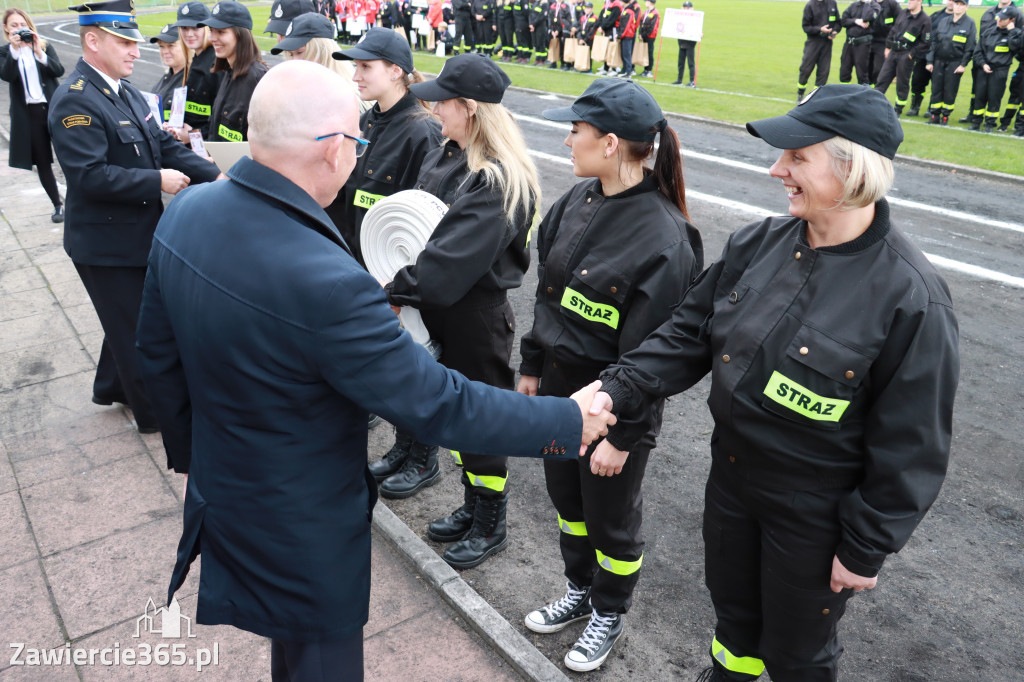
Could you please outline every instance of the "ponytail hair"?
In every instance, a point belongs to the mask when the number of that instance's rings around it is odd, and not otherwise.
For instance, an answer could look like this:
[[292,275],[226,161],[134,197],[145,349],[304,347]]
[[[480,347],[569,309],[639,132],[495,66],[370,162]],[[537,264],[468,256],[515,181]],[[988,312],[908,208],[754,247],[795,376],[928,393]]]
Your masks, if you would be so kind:
[[634,162],[647,160],[654,152],[654,138],[660,131],[661,139],[658,146],[653,168],[653,174],[659,191],[672,203],[677,206],[686,219],[690,220],[685,197],[685,185],[682,160],[678,136],[663,118],[661,123],[649,128],[651,142],[620,139],[620,143],[624,146],[627,159]]

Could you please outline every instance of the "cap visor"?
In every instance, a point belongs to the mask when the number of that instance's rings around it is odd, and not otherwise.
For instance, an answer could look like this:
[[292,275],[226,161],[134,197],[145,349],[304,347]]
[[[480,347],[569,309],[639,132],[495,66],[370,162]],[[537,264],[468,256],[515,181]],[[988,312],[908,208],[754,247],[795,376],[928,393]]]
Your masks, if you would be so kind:
[[116,28],[101,26],[101,29],[115,36],[139,42],[146,42],[147,39],[144,37],[138,29],[122,27]]
[[437,102],[451,100],[461,96],[457,93],[453,92],[439,85],[436,80],[413,84],[409,86],[409,90],[416,98],[429,102]]
[[175,36],[168,34],[159,34],[158,36],[152,37],[148,39],[149,43],[163,42],[168,43],[172,43],[177,42],[178,38]]
[[263,33],[271,33],[284,34],[287,30],[291,22],[280,19],[270,19]]
[[275,56],[283,51],[294,51],[307,44],[310,39],[309,37],[299,36],[290,36],[283,39],[276,45],[269,50]]
[[332,53],[333,58],[337,60],[360,60],[367,61],[384,59],[382,57],[359,47],[352,48]]
[[747,123],[746,127],[749,133],[760,138],[773,147],[780,149],[797,149],[809,146],[833,138],[836,134],[803,123],[788,115],[784,115]]
[[563,122],[581,121],[584,120],[571,106],[542,111],[542,116],[547,120]]
[[179,28],[194,28],[200,26],[202,22],[198,20],[190,19],[183,19],[170,25]]
[[222,21],[212,17],[196,24],[200,27],[205,26],[216,29],[222,30],[234,26],[234,24]]

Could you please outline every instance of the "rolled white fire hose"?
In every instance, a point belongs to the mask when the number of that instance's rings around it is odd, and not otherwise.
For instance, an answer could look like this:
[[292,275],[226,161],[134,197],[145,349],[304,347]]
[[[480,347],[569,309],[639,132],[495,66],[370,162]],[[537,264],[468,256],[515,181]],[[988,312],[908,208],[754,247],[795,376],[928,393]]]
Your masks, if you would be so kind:
[[[362,222],[360,240],[362,252],[367,269],[372,276],[382,283],[390,282],[399,269],[414,262],[425,246],[433,231],[447,210],[446,205],[435,196],[420,190],[405,190],[379,200],[369,209]],[[440,345],[431,339],[418,310],[406,306],[401,308],[399,316],[401,324],[410,334],[416,342],[426,347],[436,359],[440,356]]]

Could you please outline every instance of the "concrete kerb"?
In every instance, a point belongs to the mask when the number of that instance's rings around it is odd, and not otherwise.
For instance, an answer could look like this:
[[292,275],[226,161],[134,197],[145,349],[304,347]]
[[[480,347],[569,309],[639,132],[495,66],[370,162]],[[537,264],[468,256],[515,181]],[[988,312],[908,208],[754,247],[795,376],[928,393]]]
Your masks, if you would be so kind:
[[524,678],[538,682],[566,682],[569,678],[517,631],[487,602],[477,593],[420,538],[382,502],[378,502],[373,513],[373,527],[394,546],[469,625]]

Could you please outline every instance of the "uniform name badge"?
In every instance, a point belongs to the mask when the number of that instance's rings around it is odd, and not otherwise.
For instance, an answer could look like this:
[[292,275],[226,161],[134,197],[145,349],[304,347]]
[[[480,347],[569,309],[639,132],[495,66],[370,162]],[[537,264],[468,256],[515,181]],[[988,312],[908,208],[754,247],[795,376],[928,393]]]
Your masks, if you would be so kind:
[[186,106],[187,92],[187,87],[183,86],[173,90],[171,112],[168,121],[169,126],[176,128],[180,128],[184,126],[184,118]]

